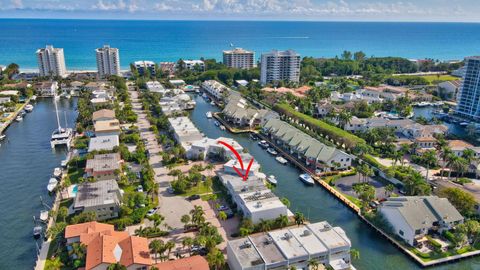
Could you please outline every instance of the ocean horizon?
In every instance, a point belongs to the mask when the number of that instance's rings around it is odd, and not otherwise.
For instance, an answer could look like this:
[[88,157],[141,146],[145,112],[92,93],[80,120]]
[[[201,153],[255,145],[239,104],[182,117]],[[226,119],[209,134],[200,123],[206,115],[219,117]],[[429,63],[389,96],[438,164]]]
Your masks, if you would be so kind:
[[37,71],[36,50],[47,45],[64,48],[67,69],[71,71],[88,70],[96,70],[95,49],[106,44],[119,48],[121,66],[123,70],[129,69],[129,64],[134,61],[147,60],[158,62],[186,59],[213,58],[222,61],[222,51],[235,46],[255,51],[255,59],[259,58],[261,53],[276,49],[294,49],[303,56],[322,57],[339,57],[344,50],[365,52],[367,56],[396,56],[414,59],[460,60],[467,56],[477,55],[480,49],[480,23],[420,22],[360,22],[338,21],[238,21],[210,20],[206,21],[186,20],[101,20],[79,19],[0,19],[2,26],[2,35],[0,42],[0,65],[6,65],[12,62],[19,64],[22,71]]

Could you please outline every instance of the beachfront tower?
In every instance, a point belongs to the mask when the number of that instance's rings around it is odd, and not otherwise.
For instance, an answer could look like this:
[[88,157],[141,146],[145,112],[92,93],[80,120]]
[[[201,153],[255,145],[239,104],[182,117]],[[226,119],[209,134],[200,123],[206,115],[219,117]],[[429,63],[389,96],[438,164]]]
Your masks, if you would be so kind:
[[104,45],[104,48],[96,48],[96,57],[98,72],[99,77],[104,77],[112,75],[120,75],[120,67],[119,50],[116,48],[112,48],[108,45]]
[[36,50],[39,72],[40,77],[51,77],[55,76],[66,77],[67,73],[64,56],[63,48],[55,48],[51,45],[48,45],[44,48]]
[[236,48],[232,50],[227,50],[223,51],[223,62],[226,66],[230,68],[247,69],[253,68],[255,66],[254,57],[254,52],[252,51],[245,50],[241,48]]
[[459,92],[457,98],[457,102],[456,113],[463,117],[473,120],[480,123],[480,56],[475,56],[473,57],[469,57],[465,59],[465,71]]
[[267,53],[263,53],[261,57],[261,78],[260,80],[262,85],[273,83],[281,81],[290,82],[299,82],[300,72],[300,67],[301,59],[299,54],[292,50],[282,51],[273,50],[273,51]]

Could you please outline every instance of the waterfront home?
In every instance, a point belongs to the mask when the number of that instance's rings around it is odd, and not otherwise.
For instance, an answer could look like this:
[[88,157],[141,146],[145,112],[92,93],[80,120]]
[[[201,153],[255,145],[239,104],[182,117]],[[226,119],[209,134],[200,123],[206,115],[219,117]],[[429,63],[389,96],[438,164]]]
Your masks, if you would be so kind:
[[289,215],[289,211],[285,204],[282,203],[279,198],[268,189],[249,192],[244,192],[238,193],[233,196],[233,200],[237,206],[237,210],[241,212],[244,218],[249,218],[255,225],[263,221],[261,220],[273,220],[277,218],[281,215],[287,216]]
[[166,93],[166,89],[164,87],[160,82],[156,81],[150,81],[146,82],[146,89],[150,92],[165,94]]
[[168,119],[170,126],[170,128],[177,143],[181,145],[185,149],[186,153],[190,149],[193,142],[201,140],[204,138],[203,134],[198,130],[188,117],[177,117],[173,118]]
[[163,270],[209,270],[210,268],[207,261],[204,257],[198,255],[194,255],[189,257],[172,260],[167,261],[158,263],[153,265],[154,266],[158,269]]
[[106,121],[115,120],[115,112],[112,110],[106,109],[103,109],[93,112],[92,116],[92,120],[95,124],[98,121]]
[[463,223],[464,218],[446,198],[440,198],[436,196],[406,196],[404,197],[391,197],[381,204],[379,211],[382,215],[390,224],[393,228],[393,232],[410,245],[413,246],[432,230],[440,232],[453,228],[456,224]]
[[99,154],[95,155],[93,159],[88,159],[86,164],[85,171],[88,177],[93,177],[97,180],[117,179],[117,172],[121,171],[121,169],[123,162],[121,158],[119,153],[111,153],[109,154]]
[[448,140],[448,145],[449,147],[456,156],[461,157],[466,149],[470,149],[474,151],[474,158],[476,159],[480,158],[480,147],[476,147],[465,141],[461,140]]
[[0,91],[0,96],[17,96],[19,95],[19,91],[15,90],[2,90],[4,91]]
[[308,261],[312,259],[325,266],[340,270],[355,269],[351,264],[350,255],[351,243],[343,230],[339,227],[333,227],[325,221],[307,225],[303,225],[299,227],[268,232],[267,234],[259,234],[251,235],[247,237],[228,241],[227,246],[227,261],[230,269],[234,270],[267,269],[286,269],[292,267],[299,269],[308,269]]
[[129,270],[147,270],[152,264],[148,244],[148,239],[135,236],[130,236],[126,231],[115,231],[113,225],[94,222],[69,225],[65,228],[65,236],[68,244],[80,243],[86,246],[86,259],[85,270],[98,269],[107,269],[108,266],[115,263],[119,263],[124,266]]
[[418,148],[426,150],[427,149],[435,149],[437,143],[437,139],[433,137],[421,137],[414,139],[414,141],[417,144]]
[[249,106],[244,98],[237,97],[235,98],[229,98],[228,102],[222,112],[223,114],[223,118],[228,122],[238,127],[253,127],[259,113],[259,110],[256,109]]
[[271,93],[278,93],[283,94],[290,93],[295,96],[300,98],[304,98],[307,94],[307,92],[312,88],[309,86],[302,86],[297,88],[277,87],[265,87],[260,90]]
[[413,139],[419,138],[432,137],[436,136],[437,135],[446,135],[448,131],[448,127],[447,126],[442,124],[440,125],[424,125],[417,123],[413,123],[413,124],[406,126],[403,132],[404,135]]
[[204,61],[200,60],[182,60],[181,59],[180,64],[184,69],[195,70],[204,71],[205,69],[205,65]]
[[0,97],[0,105],[3,105],[7,103],[11,102],[11,98],[9,97]]
[[269,137],[275,144],[291,155],[303,162],[310,167],[325,172],[330,171],[347,169],[351,164],[353,157],[350,155],[336,148],[328,146],[324,144],[287,123],[278,119],[272,118],[266,122],[262,129],[263,133]]
[[117,182],[114,180],[103,180],[105,181],[90,182],[86,182],[78,185],[78,190],[73,203],[73,210],[76,212],[95,212],[96,214],[97,220],[105,220],[118,217],[122,200],[122,193],[118,186]]
[[35,85],[34,87],[37,94],[37,95],[45,97],[52,97],[56,95],[59,88],[58,83],[57,81],[50,81],[46,82],[42,82]]
[[160,99],[159,104],[161,107],[163,113],[168,116],[173,114],[180,113],[186,110],[192,110],[196,105],[196,101],[192,100],[190,96],[181,90],[175,89],[177,91],[171,91],[172,95],[165,96]]
[[115,149],[115,147],[119,147],[119,136],[117,135],[105,135],[107,136],[103,136],[90,138],[88,149],[88,152],[99,151],[111,151]]
[[203,82],[201,86],[203,90],[209,94],[212,97],[219,101],[224,99],[224,98],[228,96],[231,91],[229,88],[215,80],[208,80]]
[[320,100],[316,105],[316,109],[314,113],[316,117],[323,118],[325,117],[333,111],[334,111],[335,107],[332,105],[330,101],[326,100]]
[[400,97],[407,95],[408,89],[403,87],[398,87],[387,85],[381,85],[377,87],[369,86],[364,87],[364,90],[369,91],[369,93],[376,92],[379,94],[379,97],[385,100],[390,101],[394,101]]
[[97,137],[102,136],[116,135],[120,135],[120,125],[118,120],[117,119],[113,119],[113,120],[100,121],[96,121],[94,124],[94,128],[95,134]]
[[361,89],[354,92],[341,93],[337,91],[332,91],[330,96],[330,100],[336,102],[350,102],[365,101],[369,104],[374,103],[379,103],[384,101],[384,99],[380,97],[380,93],[374,91]]

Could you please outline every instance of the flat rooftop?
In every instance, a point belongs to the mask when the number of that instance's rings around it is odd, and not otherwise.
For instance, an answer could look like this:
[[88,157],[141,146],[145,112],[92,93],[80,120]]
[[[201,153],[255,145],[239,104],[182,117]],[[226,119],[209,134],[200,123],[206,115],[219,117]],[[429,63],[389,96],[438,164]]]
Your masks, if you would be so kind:
[[232,174],[223,172],[217,172],[217,174],[223,183],[225,184],[229,183],[229,184],[233,189],[235,191],[238,193],[240,192],[244,192],[260,190],[266,189],[266,187],[262,179],[257,178],[259,177],[254,176],[250,176],[247,180],[248,181],[243,181],[243,179],[236,174]]
[[252,242],[247,238],[240,239],[229,241],[229,244],[234,252],[236,258],[237,256],[237,261],[241,264],[242,268],[254,267],[255,266],[264,265],[263,260],[260,255],[255,248]]
[[105,135],[107,136],[94,137],[90,139],[89,145],[88,152],[91,152],[97,150],[113,150],[115,146],[119,146],[119,136],[117,135]]
[[323,244],[319,240],[314,234],[311,230],[306,227],[297,227],[299,228],[294,228],[290,229],[290,231],[300,243],[302,243],[304,248],[308,251],[308,253],[312,255],[315,254],[325,254],[329,253],[327,247]]
[[271,237],[262,233],[262,234],[253,235],[249,236],[250,240],[255,246],[257,250],[263,259],[266,265],[277,264],[287,264],[287,261],[279,249],[275,244]]
[[251,213],[272,209],[283,208],[287,208],[274,193],[267,189],[261,190],[252,192],[244,193],[238,195],[242,200],[247,208]]
[[272,231],[267,234],[271,237],[282,253],[287,259],[292,260],[299,258],[308,257],[308,252],[304,249],[302,245],[289,231],[290,230],[284,229],[286,230]]
[[116,203],[116,204],[120,204],[120,193],[118,185],[115,180],[105,180],[101,181],[93,182],[91,183],[89,182],[78,185],[78,191],[74,203],[74,208],[87,207],[93,207]]
[[308,224],[307,226],[322,242],[325,246],[331,250],[339,248],[350,248],[351,244],[349,239],[346,236],[345,232],[339,227],[332,227],[329,223],[324,221],[325,222],[320,222],[312,224]]

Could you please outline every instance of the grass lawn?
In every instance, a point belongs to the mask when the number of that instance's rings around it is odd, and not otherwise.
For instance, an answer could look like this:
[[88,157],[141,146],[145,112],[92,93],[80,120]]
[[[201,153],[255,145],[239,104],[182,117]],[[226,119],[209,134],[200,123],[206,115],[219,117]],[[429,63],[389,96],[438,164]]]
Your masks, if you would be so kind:
[[431,84],[435,81],[445,81],[458,80],[459,78],[449,75],[439,75],[441,76],[433,75],[424,75],[426,76],[421,76],[425,79]]
[[190,189],[185,193],[181,194],[178,195],[183,196],[187,197],[196,194],[200,195],[201,194],[210,193],[213,191],[211,186],[207,186],[202,183],[199,183],[198,185]]
[[83,176],[84,172],[83,168],[69,168],[69,172],[68,175],[72,184],[76,184],[79,183],[78,179]]

